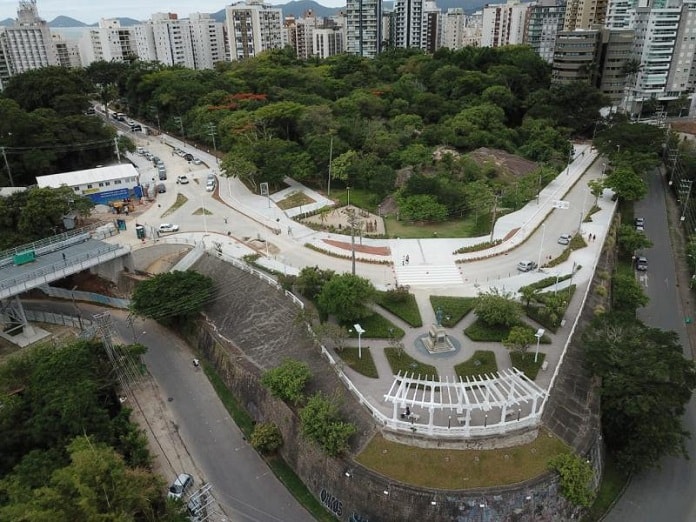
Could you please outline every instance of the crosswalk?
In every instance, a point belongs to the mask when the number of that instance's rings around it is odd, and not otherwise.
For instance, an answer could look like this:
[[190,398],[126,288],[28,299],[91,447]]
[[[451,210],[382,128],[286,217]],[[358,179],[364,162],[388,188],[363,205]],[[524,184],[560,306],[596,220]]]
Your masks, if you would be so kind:
[[424,286],[429,287],[438,286],[459,285],[463,284],[463,279],[458,267],[454,262],[449,264],[431,265],[400,265],[395,267],[395,274],[397,283],[402,286]]

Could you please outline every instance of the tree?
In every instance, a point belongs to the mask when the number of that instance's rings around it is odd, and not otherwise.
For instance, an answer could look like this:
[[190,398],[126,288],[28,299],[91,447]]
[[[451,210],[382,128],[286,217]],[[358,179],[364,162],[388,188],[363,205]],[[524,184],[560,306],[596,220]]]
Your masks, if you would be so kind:
[[503,344],[509,349],[525,353],[529,346],[535,342],[535,335],[532,329],[525,326],[513,326],[510,330],[507,338],[503,340]]
[[173,324],[193,318],[200,312],[213,295],[213,280],[209,277],[193,271],[177,271],[155,275],[150,279],[140,282],[135,288],[131,301],[131,310],[136,314],[154,319],[164,324]]
[[525,302],[525,307],[528,311],[530,304],[531,300],[535,298],[539,294],[539,289],[531,285],[526,285],[518,289],[521,295]]
[[613,190],[620,198],[631,201],[636,201],[642,199],[647,193],[647,184],[633,169],[622,165],[622,166],[613,168],[606,177],[605,181],[605,185]]
[[649,301],[648,296],[644,293],[643,289],[632,274],[616,273],[612,279],[613,290],[612,295],[614,309],[619,310],[624,310],[630,313],[634,312],[639,307],[645,306]]
[[333,315],[342,323],[350,323],[360,320],[373,314],[367,305],[373,301],[376,291],[371,282],[364,278],[350,274],[341,274],[333,277],[325,284],[318,298],[317,304],[324,313]]
[[328,269],[321,269],[317,267],[306,266],[302,269],[296,279],[295,285],[300,294],[313,301],[317,300],[325,284],[335,276],[335,271]]
[[631,473],[660,465],[660,459],[666,455],[688,458],[685,442],[689,435],[682,425],[681,417],[696,385],[696,367],[694,362],[685,358],[676,333],[649,327],[629,315],[611,312],[596,319],[583,335],[587,363],[591,371],[602,380],[601,390],[602,422],[604,438],[621,468]]
[[279,366],[265,372],[261,380],[262,384],[268,388],[273,395],[284,401],[292,402],[296,405],[300,403],[304,400],[304,389],[311,376],[311,371],[307,365],[299,361],[287,359]]
[[597,205],[598,199],[603,193],[605,186],[603,179],[592,179],[587,184],[591,194],[595,197],[594,205]]
[[592,503],[595,497],[595,493],[591,489],[594,472],[590,464],[575,454],[565,453],[556,456],[549,460],[549,467],[559,473],[560,477],[560,483],[561,493],[570,501],[577,506],[589,507]]
[[512,293],[499,290],[498,288],[492,288],[488,293],[480,293],[476,299],[474,310],[479,319],[490,325],[495,325],[512,326],[519,322],[519,318],[522,312],[520,304],[515,300]]
[[402,219],[410,221],[423,222],[445,221],[447,218],[447,207],[437,202],[434,196],[424,194],[405,197],[399,200],[399,211]]
[[307,404],[300,412],[300,417],[303,434],[316,442],[331,456],[337,456],[344,452],[348,449],[348,439],[357,431],[354,424],[345,422],[340,419],[338,406],[336,399],[327,397],[320,392],[309,398]]
[[633,226],[627,225],[621,225],[618,231],[618,235],[617,239],[621,250],[624,255],[631,256],[636,252],[642,249],[651,247],[652,243],[645,233],[637,230]]
[[255,426],[251,436],[250,441],[253,447],[262,453],[266,454],[270,454],[274,453],[282,446],[283,442],[282,435],[277,425],[273,423],[258,423]]
[[326,341],[330,341],[336,351],[342,351],[348,338],[348,332],[345,327],[329,321],[327,321],[313,328],[317,336],[324,345]]

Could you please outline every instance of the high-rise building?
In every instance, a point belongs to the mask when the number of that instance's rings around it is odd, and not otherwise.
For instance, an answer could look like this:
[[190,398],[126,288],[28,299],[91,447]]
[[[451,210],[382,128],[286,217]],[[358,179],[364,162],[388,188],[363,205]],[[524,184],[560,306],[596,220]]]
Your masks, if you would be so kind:
[[263,3],[262,0],[250,0],[242,2],[226,6],[226,23],[230,54],[230,59],[234,61],[255,56],[264,51],[282,48],[286,42],[281,9],[272,7]]
[[87,30],[79,41],[80,55],[83,67],[95,61],[115,61],[120,62],[132,60],[137,56],[137,52],[133,28],[121,27],[119,19],[100,19],[98,27]]
[[609,0],[606,17],[605,18],[605,27],[609,29],[619,29],[628,28],[630,24],[630,18],[631,14],[638,3],[638,0]]
[[440,12],[433,0],[395,0],[393,15],[391,19],[393,24],[393,46],[404,48],[416,47],[432,53],[441,46],[442,32]]
[[540,0],[530,6],[529,16],[525,39],[526,43],[544,60],[550,63],[553,61],[554,50],[556,38],[558,33],[563,30],[565,10],[565,0]]
[[347,0],[346,11],[346,31],[347,43],[346,52],[366,57],[375,57],[381,50],[383,41],[382,30],[382,0]]
[[18,17],[12,26],[4,28],[0,36],[0,45],[2,46],[10,76],[22,73],[30,70],[48,66],[58,66],[59,62],[48,25],[44,20],[39,17],[36,5],[36,0],[19,0]]
[[61,34],[54,33],[52,36],[52,41],[56,51],[56,55],[60,66],[68,68],[78,68],[82,67],[81,58],[78,42],[71,39],[65,39]]
[[588,29],[597,28],[603,26],[606,18],[608,0],[567,0],[563,31],[572,31],[578,29]]
[[344,50],[343,46],[344,40],[343,32],[340,27],[326,27],[313,30],[313,55],[319,58],[327,58],[337,54],[341,54]]
[[597,84],[599,72],[599,62],[601,54],[601,30],[576,30],[574,31],[562,31],[558,33],[552,65],[552,82],[561,84],[579,81],[593,85]]
[[602,34],[602,54],[600,60],[601,68],[599,89],[610,98],[613,106],[620,106],[625,92],[627,78],[626,73],[626,66],[631,57],[631,51],[633,46],[634,34],[632,30],[620,29],[603,29]]
[[526,25],[529,14],[529,4],[522,4],[517,0],[508,0],[507,4],[494,4],[486,5],[483,10],[483,14],[481,34],[481,47],[496,47],[520,44],[524,43]]
[[224,30],[224,24],[220,22],[215,21],[209,13],[190,13],[188,20],[195,66],[196,69],[213,69],[217,63],[228,60]]
[[313,44],[313,34],[320,24],[318,20],[310,10],[302,18],[296,18],[293,16],[286,17],[284,25],[287,35],[288,44],[295,49],[297,57],[305,60],[314,55]]
[[455,50],[459,49],[463,47],[464,29],[465,29],[466,17],[462,8],[449,8],[444,16],[443,43],[443,47]]

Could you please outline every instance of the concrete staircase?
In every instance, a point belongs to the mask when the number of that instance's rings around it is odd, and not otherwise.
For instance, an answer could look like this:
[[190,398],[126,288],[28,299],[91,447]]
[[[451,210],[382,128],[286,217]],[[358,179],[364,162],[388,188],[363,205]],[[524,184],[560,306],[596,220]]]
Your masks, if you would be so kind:
[[454,262],[449,264],[431,265],[396,265],[395,272],[396,279],[399,285],[419,286],[432,287],[439,286],[460,285],[464,283],[463,279],[458,267]]

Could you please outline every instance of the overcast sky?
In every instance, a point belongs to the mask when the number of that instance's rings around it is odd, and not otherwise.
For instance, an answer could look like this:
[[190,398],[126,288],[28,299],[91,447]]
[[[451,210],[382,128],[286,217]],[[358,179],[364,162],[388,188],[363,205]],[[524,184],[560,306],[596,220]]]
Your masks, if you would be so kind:
[[[59,15],[69,16],[88,24],[96,22],[101,18],[128,17],[140,20],[148,19],[152,13],[161,12],[172,12],[178,14],[180,18],[186,17],[192,12],[213,13],[238,0],[198,0],[194,2],[182,0],[119,0],[115,1],[93,0],[37,0],[37,6],[40,17],[49,22]],[[17,17],[18,0],[0,0],[0,20]],[[332,7],[345,6],[345,0],[318,0],[320,4]],[[270,5],[288,2],[285,0],[266,0]]]

